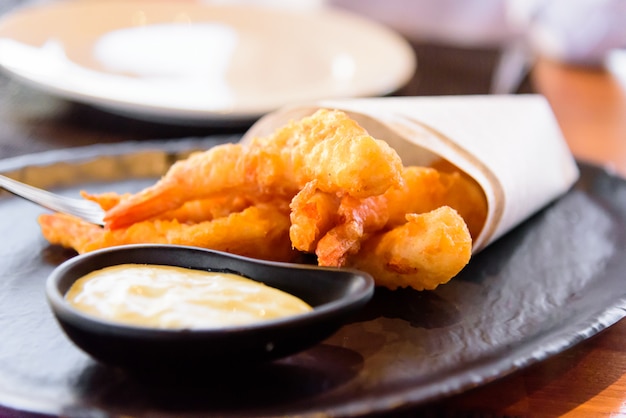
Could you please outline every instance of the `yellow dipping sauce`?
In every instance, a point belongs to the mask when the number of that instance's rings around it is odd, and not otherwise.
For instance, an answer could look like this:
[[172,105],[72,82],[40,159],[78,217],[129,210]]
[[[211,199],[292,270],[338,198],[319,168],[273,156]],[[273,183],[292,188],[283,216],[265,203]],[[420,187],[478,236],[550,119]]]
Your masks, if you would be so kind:
[[213,328],[252,323],[312,311],[311,306],[295,296],[235,274],[204,271],[177,267],[154,265],[124,264],[95,271],[77,280],[65,296],[70,304],[83,312],[108,320],[138,326],[181,329]]

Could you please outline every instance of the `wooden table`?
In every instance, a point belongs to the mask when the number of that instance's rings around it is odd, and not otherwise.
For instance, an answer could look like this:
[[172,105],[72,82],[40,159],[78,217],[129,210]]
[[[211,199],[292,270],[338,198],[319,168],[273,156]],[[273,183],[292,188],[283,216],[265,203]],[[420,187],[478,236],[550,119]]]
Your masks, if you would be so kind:
[[610,166],[622,175],[626,175],[626,68],[623,64],[620,69],[590,69],[569,67],[545,60],[538,63],[533,73],[533,79],[536,90],[548,98],[560,123],[563,132],[574,154],[579,158],[598,164]]
[[[621,321],[599,335],[547,360],[494,383],[410,412],[408,416],[423,417],[613,417],[626,416],[626,321]],[[83,105],[72,103],[32,90],[5,76],[0,76],[0,158],[57,148],[80,146],[90,144],[161,138],[178,138],[238,131],[221,129],[180,127],[137,121],[114,115]],[[575,68],[540,60],[519,92],[543,93],[552,105],[559,123],[576,157],[600,164],[608,164],[618,172],[626,176],[626,81],[608,71]],[[497,50],[467,50],[446,46],[415,44],[421,66],[417,75],[398,95],[470,94],[487,92],[490,76],[497,58]],[[21,0],[14,0],[0,4],[0,14],[8,11]]]

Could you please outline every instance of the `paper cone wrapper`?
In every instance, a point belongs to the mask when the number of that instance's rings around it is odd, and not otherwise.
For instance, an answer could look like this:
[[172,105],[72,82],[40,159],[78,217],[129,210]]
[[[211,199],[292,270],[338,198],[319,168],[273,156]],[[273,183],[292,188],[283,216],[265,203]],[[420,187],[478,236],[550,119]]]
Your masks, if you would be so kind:
[[399,154],[404,164],[428,166],[435,160],[444,159],[469,175],[483,188],[488,204],[486,223],[472,245],[475,254],[568,190],[579,177],[578,168],[559,128],[549,105],[542,95],[505,95],[499,96],[460,96],[371,98],[322,101],[307,105],[286,107],[263,117],[251,127],[242,140],[257,136],[267,136],[291,120],[297,120],[310,115],[320,108],[343,110],[367,130],[371,136],[387,141]]

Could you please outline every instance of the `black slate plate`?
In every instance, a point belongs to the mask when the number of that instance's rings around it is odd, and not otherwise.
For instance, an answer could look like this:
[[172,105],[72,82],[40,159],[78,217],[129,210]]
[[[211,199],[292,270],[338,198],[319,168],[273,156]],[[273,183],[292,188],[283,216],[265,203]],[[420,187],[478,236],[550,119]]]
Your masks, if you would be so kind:
[[[0,198],[0,405],[15,409],[67,416],[110,414],[174,416],[271,416],[328,414],[334,416],[379,413],[436,400],[491,381],[555,354],[605,329],[626,315],[626,256],[626,182],[595,167],[581,164],[581,179],[572,190],[476,256],[457,278],[433,292],[376,290],[375,296],[358,318],[315,347],[272,364],[234,373],[194,375],[141,376],[97,364],[68,341],[56,324],[45,299],[44,282],[52,268],[74,253],[50,246],[42,239],[34,219],[42,209],[7,194]],[[133,190],[149,184],[176,156],[176,152],[191,147],[206,147],[226,139],[100,146],[28,156],[0,162],[0,172],[16,172],[25,180],[43,186],[61,185],[57,190],[74,196],[82,188],[96,192]],[[166,151],[145,151],[156,145]]]

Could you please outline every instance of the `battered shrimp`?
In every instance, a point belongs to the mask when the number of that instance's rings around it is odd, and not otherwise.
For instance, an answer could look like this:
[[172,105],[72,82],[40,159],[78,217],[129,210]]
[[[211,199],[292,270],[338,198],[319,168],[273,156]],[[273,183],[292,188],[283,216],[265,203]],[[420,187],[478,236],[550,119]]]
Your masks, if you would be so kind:
[[347,265],[370,273],[378,286],[383,286],[393,290],[399,287],[409,287],[419,290],[431,290],[455,277],[469,261],[471,256],[472,240],[464,220],[454,209],[445,206],[423,214],[408,214],[406,223],[389,231],[374,235],[363,243],[358,254],[349,257]]
[[[227,216],[233,213],[242,211],[248,207],[258,204],[271,202],[275,207],[280,208],[284,213],[289,213],[289,200],[278,198],[271,196],[256,196],[255,198],[234,194],[226,194],[226,195],[196,200],[188,201],[178,208],[160,214],[150,219],[153,220],[176,220],[181,223],[197,223]],[[129,195],[119,195],[113,192],[109,192],[97,195],[89,194],[83,191],[81,194],[85,199],[93,201],[97,203],[105,210],[110,209],[122,200]]]
[[[357,197],[366,197],[384,193],[388,188],[402,183],[402,163],[396,152],[385,142],[372,138],[364,129],[342,112],[322,109],[311,116],[296,122],[292,122],[269,137],[255,139],[249,145],[239,144],[223,144],[174,164],[156,184],[123,200],[106,212],[105,220],[110,228],[119,228],[157,215],[180,206],[185,202],[231,192],[243,193],[249,195],[279,195],[292,197],[310,181],[317,180],[317,187],[324,192],[348,194]],[[375,170],[363,170],[363,167],[375,167]]]
[[485,198],[479,186],[467,180],[458,173],[441,173],[434,169],[423,167],[406,167],[403,172],[403,186],[391,188],[381,196],[359,199],[349,196],[344,196],[339,204],[321,204],[334,197],[312,189],[309,184],[292,202],[292,207],[290,236],[297,249],[308,252],[314,252],[318,257],[318,264],[328,266],[343,266],[348,255],[358,252],[361,242],[370,234],[400,226],[407,222],[407,214],[428,212],[442,206],[449,206],[455,209],[467,223],[471,236],[476,236],[484,224],[487,211]]
[[290,238],[294,247],[299,250],[309,253],[313,253],[320,238],[324,235],[334,226],[338,223],[338,211],[340,203],[340,198],[334,194],[324,192],[317,190],[317,181],[315,180],[308,183],[293,199],[290,204],[291,213],[290,216],[291,223],[290,232]]
[[354,267],[371,273],[379,286],[391,288],[410,287],[418,290],[433,289],[455,276],[470,260],[473,238],[483,228],[487,212],[486,198],[480,186],[462,173],[423,167],[403,167],[398,154],[386,143],[374,138],[343,112],[323,109],[310,116],[288,124],[266,137],[255,138],[245,144],[224,144],[193,155],[172,165],[165,175],[153,185],[135,194],[106,193],[98,195],[82,194],[87,199],[95,201],[106,211],[106,228],[101,228],[66,215],[42,215],[39,220],[43,235],[51,243],[73,248],[80,253],[117,245],[141,243],[165,243],[198,246],[267,260],[294,261],[300,252],[315,253],[319,266]]
[[257,258],[280,261],[292,261],[297,253],[292,248],[288,235],[289,219],[287,214],[271,205],[258,205],[230,215],[226,217],[194,224],[182,224],[175,220],[155,220],[136,223],[127,228],[111,230],[87,223],[77,218],[62,214],[44,214],[39,217],[39,223],[44,237],[51,243],[74,249],[81,254],[101,248],[127,244],[150,243],[162,243],[197,246]]
[[167,211],[178,208],[188,201],[238,193],[246,195],[256,195],[266,193],[276,195],[285,193],[290,196],[296,193],[295,185],[283,178],[279,171],[280,162],[260,149],[249,149],[239,144],[222,144],[201,153],[197,153],[184,160],[176,162],[156,184],[123,200],[106,212],[105,220],[110,228],[120,228],[144,220],[152,218]]
[[446,173],[432,168],[411,166],[404,168],[402,176],[404,185],[400,187],[389,189],[385,194],[389,211],[389,223],[386,227],[392,227],[404,224],[406,220],[405,215],[409,213],[424,213],[442,206],[449,206],[455,209],[462,217],[468,225],[472,238],[478,236],[486,220],[487,212],[487,202],[484,194],[479,185],[458,171]]
[[181,207],[162,213],[151,219],[170,220],[175,220],[181,223],[198,223],[215,219],[227,216],[232,213],[239,212],[252,205],[251,201],[242,196],[230,195],[187,201]]
[[381,230],[388,222],[388,212],[386,199],[382,195],[362,199],[358,199],[351,196],[344,196],[338,210],[339,224],[328,231],[319,241],[315,250],[319,265],[339,267],[345,265],[346,259],[350,254],[355,254],[359,251],[361,242],[367,234]]
[[105,230],[97,225],[84,221],[81,219],[70,215],[59,213],[50,214],[46,213],[38,216],[38,222],[40,226],[43,237],[51,244],[73,249],[80,253],[84,253],[93,249],[102,248],[106,246],[96,244],[104,241]]
[[309,181],[317,180],[317,189],[329,193],[347,194],[359,198],[363,198],[382,194],[388,189],[402,184],[401,174],[403,167],[399,156],[386,142],[371,137],[366,130],[343,112],[321,109],[313,115],[298,122],[293,122],[283,129],[278,131],[271,141],[280,144],[284,142],[281,138],[288,137],[287,146],[282,153],[289,153],[288,162],[289,168],[298,175],[297,181],[300,189]]

